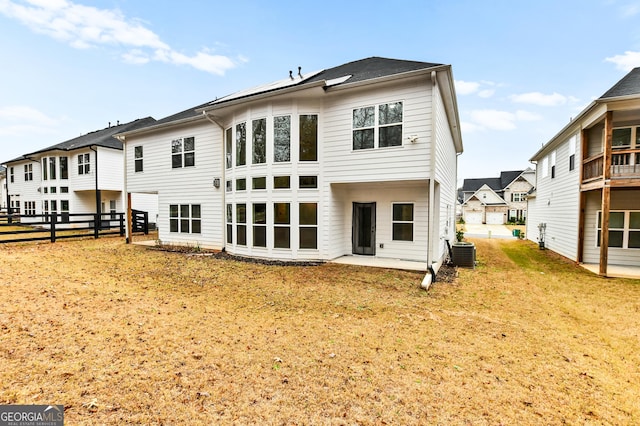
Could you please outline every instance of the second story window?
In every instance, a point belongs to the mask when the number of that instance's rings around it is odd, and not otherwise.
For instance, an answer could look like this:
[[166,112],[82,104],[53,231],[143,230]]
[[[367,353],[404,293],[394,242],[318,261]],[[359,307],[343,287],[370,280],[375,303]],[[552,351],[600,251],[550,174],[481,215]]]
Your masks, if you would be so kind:
[[261,164],[266,162],[266,119],[259,119],[253,120],[252,127],[252,135],[253,149],[252,164]]
[[317,147],[318,131],[318,115],[300,115],[299,119],[300,151],[300,161],[317,161],[318,159]]
[[54,157],[50,157],[49,160],[49,176],[51,180],[55,180],[56,178],[56,172],[57,168],[56,163],[56,158]]
[[33,179],[33,165],[31,164],[28,164],[24,165],[24,177],[25,181],[32,181]]
[[135,172],[142,172],[143,170],[143,147],[141,146],[135,146],[134,149],[134,166]]
[[246,123],[240,123],[236,125],[236,166],[242,166],[246,165]]
[[13,183],[14,183],[15,178],[14,177],[14,167],[10,167],[10,182]]
[[403,102],[395,102],[354,109],[352,117],[352,146],[353,150],[380,148],[396,146],[402,146],[403,108]]
[[172,168],[190,167],[195,166],[195,141],[194,137],[188,137],[184,138],[176,139],[172,141]]
[[91,154],[87,153],[86,154],[82,154],[78,155],[78,174],[81,175],[86,175],[90,173],[90,155]]
[[61,179],[68,179],[68,157],[64,156],[59,158],[60,178]]
[[291,122],[291,116],[279,116],[273,118],[274,124],[274,162],[290,162],[290,144]]

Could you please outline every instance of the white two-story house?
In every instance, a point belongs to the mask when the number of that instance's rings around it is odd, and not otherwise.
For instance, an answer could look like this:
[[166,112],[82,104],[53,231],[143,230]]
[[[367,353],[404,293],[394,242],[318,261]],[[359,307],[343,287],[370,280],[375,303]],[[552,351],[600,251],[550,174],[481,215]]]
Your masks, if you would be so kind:
[[537,174],[536,192],[529,198],[529,217],[526,234],[528,238],[579,263],[596,266],[600,274],[607,276],[609,266],[616,265],[634,267],[640,265],[640,67],[630,72],[603,95],[594,101],[537,152],[530,160],[536,164]]
[[372,57],[316,72],[292,71],[282,80],[236,93],[165,118],[147,127],[118,134],[125,147],[127,192],[157,192],[159,203],[159,239],[166,243],[200,245],[238,255],[273,259],[328,260],[347,255],[372,256],[409,260],[437,265],[446,254],[446,240],[453,240],[456,196],[457,156],[463,150],[451,67],[447,65]]
[[[57,214],[112,213],[124,211],[124,171],[122,143],[112,136],[117,133],[148,125],[156,121],[152,118],[145,118],[128,123],[115,125],[62,142],[3,163],[7,169],[7,197],[11,213],[20,215],[22,223],[36,223],[43,222],[43,215]],[[157,208],[154,196],[149,200],[140,200],[140,208]]]

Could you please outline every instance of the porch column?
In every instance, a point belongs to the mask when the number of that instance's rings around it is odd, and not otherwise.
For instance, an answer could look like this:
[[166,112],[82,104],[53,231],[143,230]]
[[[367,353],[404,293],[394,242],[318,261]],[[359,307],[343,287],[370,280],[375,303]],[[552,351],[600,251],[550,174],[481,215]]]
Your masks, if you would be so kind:
[[585,232],[585,221],[586,199],[586,193],[580,190],[579,197],[579,202],[578,235],[577,260],[578,263],[583,263],[584,258]]
[[126,243],[128,244],[132,242],[132,210],[131,205],[132,197],[131,193],[127,192],[127,194],[126,201],[127,199],[126,208]]
[[600,251],[600,257],[599,274],[603,276],[607,276],[608,255],[609,233],[610,200],[611,192],[610,186],[611,172],[612,142],[613,120],[612,111],[608,111],[605,115],[605,140],[604,155],[603,176],[601,226]]

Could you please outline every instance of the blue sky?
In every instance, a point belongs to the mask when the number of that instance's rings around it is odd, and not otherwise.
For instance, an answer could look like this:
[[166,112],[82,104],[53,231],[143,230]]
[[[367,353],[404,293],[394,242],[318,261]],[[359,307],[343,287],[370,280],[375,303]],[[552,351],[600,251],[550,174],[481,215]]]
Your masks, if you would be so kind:
[[157,119],[233,92],[286,77],[289,70],[315,71],[372,56],[452,64],[465,151],[459,159],[459,179],[497,176],[501,170],[521,170],[531,165],[527,160],[576,115],[634,67],[640,65],[640,2],[625,0],[456,1],[398,0],[391,2],[338,1],[312,2],[223,1],[55,0],[0,0],[0,162],[107,126],[109,122],[126,122],[151,115]]

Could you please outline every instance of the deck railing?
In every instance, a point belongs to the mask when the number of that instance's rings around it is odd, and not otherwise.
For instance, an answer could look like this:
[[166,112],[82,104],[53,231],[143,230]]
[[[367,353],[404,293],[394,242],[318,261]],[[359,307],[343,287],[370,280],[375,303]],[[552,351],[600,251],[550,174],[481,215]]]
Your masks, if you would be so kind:
[[[636,178],[640,179],[640,149],[617,149],[612,152],[611,163],[611,179],[618,179],[623,178],[625,179]],[[583,183],[585,183],[604,178],[604,154],[600,153],[586,159],[583,164]]]

